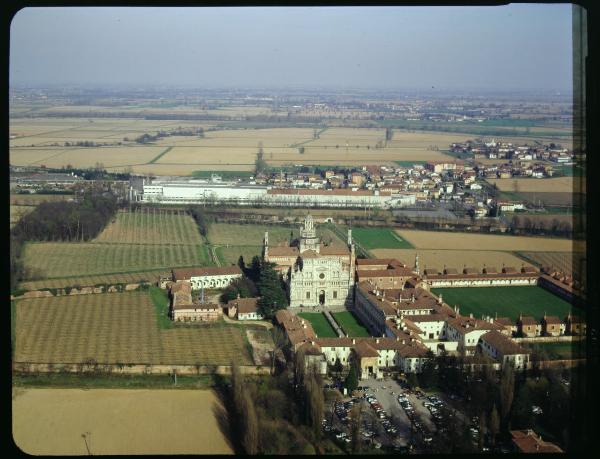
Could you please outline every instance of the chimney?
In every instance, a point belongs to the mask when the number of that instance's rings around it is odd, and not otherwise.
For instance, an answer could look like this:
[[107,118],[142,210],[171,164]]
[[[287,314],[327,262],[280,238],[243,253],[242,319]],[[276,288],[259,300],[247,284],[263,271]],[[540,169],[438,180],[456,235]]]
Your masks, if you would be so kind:
[[352,344],[355,345],[356,343],[356,341],[353,337],[352,342]]
[[240,298],[240,294],[238,291],[237,296],[238,301]]
[[303,328],[306,329],[307,327],[307,325],[303,323]]
[[469,316],[472,320],[473,317],[473,314],[471,313],[470,312]]
[[380,343],[379,342],[379,338],[376,338],[376,344]]
[[400,340],[400,339],[397,335],[396,340],[398,343]]

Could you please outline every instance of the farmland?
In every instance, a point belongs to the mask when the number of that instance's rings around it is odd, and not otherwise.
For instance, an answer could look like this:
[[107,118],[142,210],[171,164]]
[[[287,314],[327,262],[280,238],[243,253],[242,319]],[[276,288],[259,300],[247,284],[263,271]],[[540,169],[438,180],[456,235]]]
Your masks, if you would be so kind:
[[352,229],[352,236],[362,247],[368,250],[373,249],[405,249],[413,247],[408,241],[402,238],[391,229],[369,228],[356,227]]
[[153,269],[168,269],[172,267],[199,266],[211,264],[206,246],[139,244],[42,242],[43,243],[27,243],[24,256],[25,266],[31,270],[38,277],[55,278],[141,271],[147,271]]
[[422,270],[428,267],[441,270],[445,267],[452,268],[462,271],[464,266],[471,267],[481,270],[485,265],[499,269],[503,266],[512,266],[519,270],[522,264],[529,265],[525,262],[510,252],[487,250],[433,250],[421,249],[417,250],[413,249],[373,249],[370,254],[378,258],[396,258],[404,262],[409,266],[414,266],[415,257],[418,253],[420,268]]
[[10,206],[36,206],[42,202],[53,202],[60,201],[71,200],[75,198],[75,196],[70,194],[32,194],[26,193],[28,194],[10,194]]
[[215,248],[216,254],[221,264],[225,266],[237,264],[240,256],[242,256],[246,265],[249,265],[254,256],[261,256],[262,252],[262,246],[220,246]]
[[297,315],[302,318],[310,322],[317,336],[322,338],[329,337],[338,337],[335,331],[329,323],[323,313],[298,313]]
[[[229,454],[233,452],[227,440],[220,429],[214,408],[221,405],[213,392],[208,390],[158,390],[104,389],[83,390],[79,389],[15,389],[12,404],[12,420],[14,441],[27,454],[59,456],[95,454],[100,455],[191,454]],[[81,435],[87,432],[88,451]],[[163,422],[172,417],[186,422]]]
[[497,186],[499,190],[504,191],[533,192],[562,192],[566,193],[581,192],[585,192],[585,182],[573,177],[560,177],[556,178],[539,179],[531,178],[507,179],[487,179],[487,181]]
[[182,211],[171,212],[160,209],[153,209],[143,208],[134,212],[119,212],[114,219],[95,240],[96,243],[109,243],[154,244],[198,245],[203,243],[196,224],[191,216]]
[[158,328],[156,310],[147,292],[119,293],[55,297],[19,300],[16,307],[16,333],[15,362],[69,363],[74,364],[93,359],[99,363],[166,364],[216,364],[227,365],[234,361],[240,364],[252,364],[252,359],[245,344],[243,328],[221,322],[205,326],[174,327],[167,329]]
[[472,250],[519,251],[585,251],[585,241],[576,241],[565,239],[502,235],[495,235],[453,232],[409,230],[397,230],[398,234],[404,239],[408,240],[416,249],[433,249]]
[[567,302],[538,286],[504,286],[500,287],[452,288],[433,288],[432,292],[437,295],[443,294],[443,301],[451,306],[459,305],[461,315],[468,315],[472,313],[474,317],[480,318],[484,315],[503,317],[508,317],[516,322],[520,314],[533,316],[537,320],[541,320],[544,314],[556,316],[562,319],[568,315],[569,311],[573,311],[577,315],[583,315],[583,311],[575,308]]
[[140,281],[151,282],[155,282],[159,277],[171,274],[165,270],[157,270],[155,271],[145,271],[117,274],[112,274],[85,276],[78,276],[62,278],[31,281],[23,282],[19,284],[19,288],[27,290],[33,290],[45,288],[60,288],[78,286],[92,286],[102,284],[110,285],[117,284],[136,283]]
[[24,259],[33,276],[40,278],[56,278],[91,275],[128,273],[138,271],[162,270],[177,267],[205,265],[213,264],[192,217],[182,212],[174,212],[152,209],[145,209],[134,212],[119,212],[113,220],[93,242],[40,242],[26,244]]
[[366,328],[361,324],[353,313],[349,311],[345,311],[343,312],[331,313],[337,323],[346,334],[351,337],[367,337],[371,336]]

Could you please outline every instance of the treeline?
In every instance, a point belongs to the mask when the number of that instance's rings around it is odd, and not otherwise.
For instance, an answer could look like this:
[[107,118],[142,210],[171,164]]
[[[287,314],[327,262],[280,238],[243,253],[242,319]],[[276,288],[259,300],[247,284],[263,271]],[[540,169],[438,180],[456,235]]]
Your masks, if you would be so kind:
[[44,169],[47,171],[51,172],[72,173],[86,180],[113,180],[126,181],[131,178],[131,173],[125,172],[109,172],[105,169],[101,167],[91,168],[85,169],[69,167],[68,166],[60,169]]
[[[135,139],[135,142],[138,143],[143,144],[156,141],[162,138],[173,136],[193,136],[204,137],[204,130],[201,126],[197,128],[189,128],[185,129],[181,128],[171,131],[157,131],[155,135],[145,133]],[[129,138],[125,137],[123,141],[129,141]]]
[[[303,359],[298,359],[294,370],[287,369],[276,376],[265,378],[251,378],[242,376],[237,366],[232,366],[231,386],[223,395],[230,422],[232,440],[238,448],[247,454],[310,454],[341,451],[326,451],[326,442],[322,441],[322,422],[325,404],[323,390],[323,382],[321,376],[305,368]],[[293,377],[294,385],[289,383]]]
[[10,231],[10,261],[11,289],[15,288],[18,282],[26,278],[28,274],[23,263],[22,254],[25,241],[86,241],[96,237],[109,221],[117,209],[117,201],[115,196],[85,195],[81,202],[72,202],[62,201],[41,203],[30,213],[22,217]]
[[[579,436],[571,426],[577,426],[577,410],[581,410],[580,401],[572,399],[566,387],[561,381],[561,370],[543,369],[536,363],[548,359],[543,355],[533,355],[533,360],[536,364],[530,373],[516,372],[511,365],[504,366],[500,372],[494,371],[484,357],[476,363],[484,363],[471,372],[464,369],[464,358],[445,354],[435,357],[430,353],[429,359],[424,365],[420,374],[408,374],[408,385],[425,389],[439,389],[448,394],[452,394],[470,418],[475,417],[478,422],[478,436],[479,452],[484,445],[494,448],[497,444],[510,442],[510,430],[542,427],[548,436],[553,435],[548,440],[558,442],[566,448],[577,448],[573,436]],[[434,439],[433,452],[445,452],[448,444],[453,444],[453,452],[475,452],[469,439],[469,425],[464,424],[456,416],[451,428]],[[536,405],[542,408],[542,415],[535,415],[531,409]],[[580,386],[578,380],[572,380],[571,384]],[[575,377],[577,372],[573,371],[570,376]]]
[[200,234],[205,237],[208,235],[209,225],[215,220],[210,216],[203,212],[203,208],[199,206],[189,206],[188,210],[195,221],[198,227]]

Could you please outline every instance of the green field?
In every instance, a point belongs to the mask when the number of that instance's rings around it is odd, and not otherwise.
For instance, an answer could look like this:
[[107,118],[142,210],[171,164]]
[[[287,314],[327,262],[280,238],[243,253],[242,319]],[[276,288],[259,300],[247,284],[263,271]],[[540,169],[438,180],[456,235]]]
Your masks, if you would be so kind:
[[537,343],[526,346],[535,351],[541,351],[546,352],[551,360],[586,358],[586,344],[585,339],[581,341],[569,342],[559,342]]
[[323,313],[298,313],[297,315],[302,318],[308,320],[311,324],[315,332],[318,337],[337,337],[335,330],[331,326]]
[[472,313],[475,318],[480,318],[484,315],[503,317],[510,317],[515,323],[521,313],[526,316],[531,316],[540,321],[544,314],[555,316],[563,319],[571,309],[575,315],[583,316],[585,312],[538,286],[504,286],[499,287],[434,288],[430,290],[436,295],[443,294],[443,301],[452,307],[459,305],[461,315],[467,315]]
[[231,246],[227,247],[223,246],[215,247],[216,254],[222,266],[227,266],[238,263],[240,255],[242,256],[247,267],[251,264],[252,259],[255,255],[260,257],[262,253],[262,246]]
[[403,239],[392,230],[387,228],[366,228],[356,227],[352,229],[352,235],[355,241],[367,250],[374,249],[409,249],[414,248],[412,244],[406,240]]
[[45,243],[26,243],[24,258],[25,265],[37,278],[59,278],[63,277],[144,271],[155,269],[169,269],[175,267],[198,266],[207,266],[212,264],[205,245],[168,245],[146,244],[90,243],[43,242]]
[[348,336],[353,337],[367,337],[371,336],[366,327],[363,326],[358,320],[356,316],[349,311],[343,311],[345,312],[331,313],[337,323]]

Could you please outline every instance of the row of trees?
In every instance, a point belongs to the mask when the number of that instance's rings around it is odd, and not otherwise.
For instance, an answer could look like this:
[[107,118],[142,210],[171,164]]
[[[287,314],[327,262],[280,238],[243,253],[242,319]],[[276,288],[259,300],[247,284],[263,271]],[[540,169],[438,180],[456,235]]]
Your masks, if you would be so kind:
[[231,384],[226,394],[226,402],[232,439],[247,454],[315,454],[315,447],[319,442],[321,434],[321,425],[324,403],[321,378],[313,372],[302,370],[301,384],[297,386],[290,385],[290,370],[286,370],[276,376],[265,378],[244,377],[237,366],[233,364],[232,371]]
[[[158,140],[165,137],[174,136],[193,136],[204,137],[204,130],[201,126],[197,128],[187,128],[189,129],[179,128],[172,131],[157,131],[155,135],[145,133],[135,139],[136,143],[144,144]],[[129,141],[129,138],[125,137],[123,141]]]

